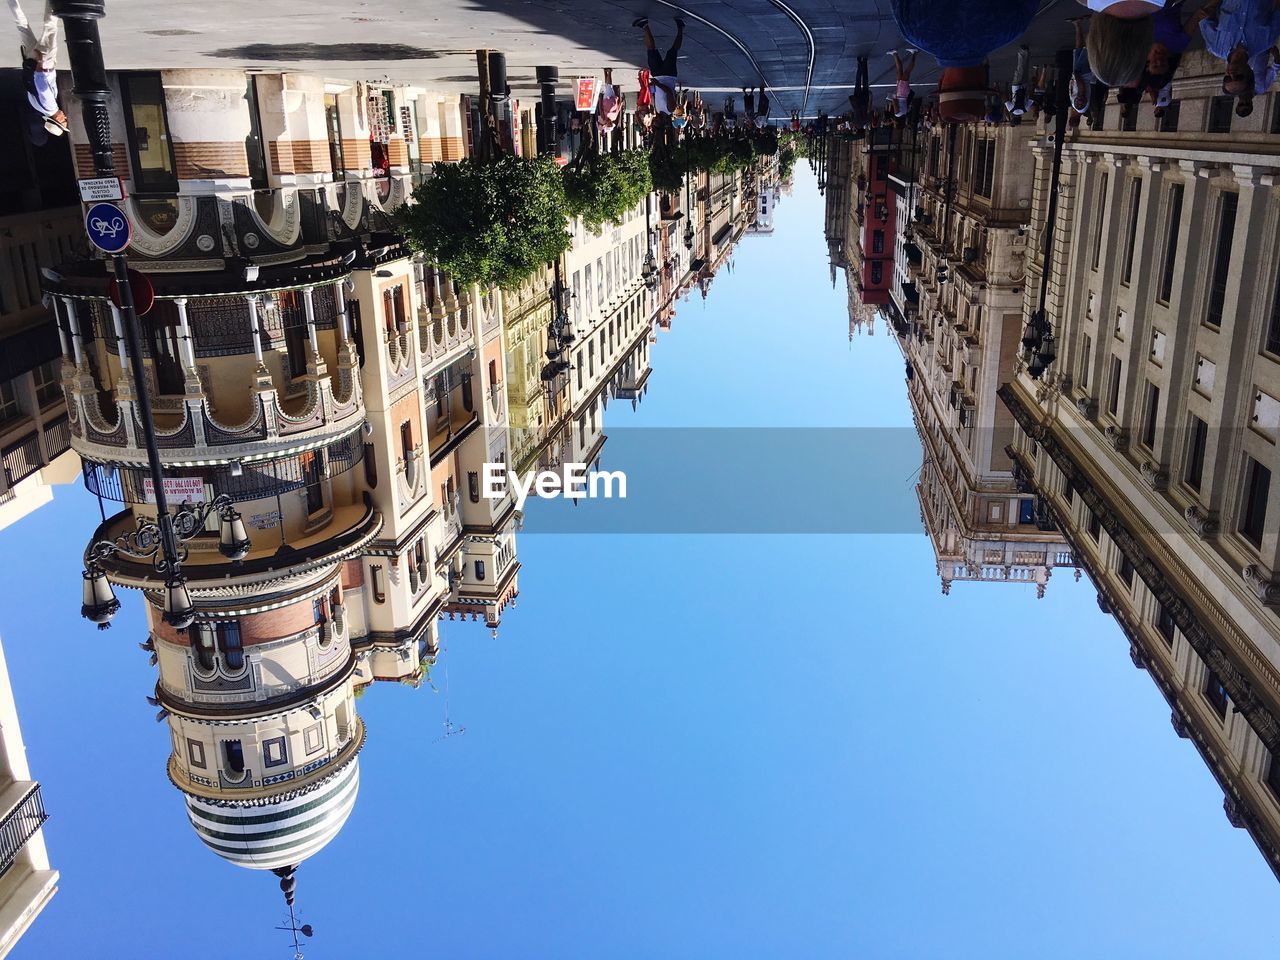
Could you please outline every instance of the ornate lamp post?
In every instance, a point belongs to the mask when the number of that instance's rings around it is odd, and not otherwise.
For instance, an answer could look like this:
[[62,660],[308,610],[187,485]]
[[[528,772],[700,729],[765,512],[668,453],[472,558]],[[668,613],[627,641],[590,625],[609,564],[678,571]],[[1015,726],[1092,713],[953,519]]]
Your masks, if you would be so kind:
[[[1057,358],[1056,340],[1046,311],[1047,291],[1050,273],[1054,234],[1059,196],[1061,167],[1066,128],[1068,102],[1064,84],[1059,83],[1056,87],[1055,119],[1056,129],[1044,237],[1038,307],[1026,325],[1022,338],[1029,375],[1034,379],[1040,379]],[[1071,67],[1071,51],[1059,51],[1055,60],[1059,77],[1069,75]]]
[[222,495],[207,503],[183,504],[174,515],[163,515],[169,519],[170,534],[177,546],[177,553],[171,558],[165,548],[165,536],[160,525],[149,518],[139,519],[135,529],[112,540],[102,540],[89,544],[84,556],[82,616],[105,630],[120,606],[102,565],[104,561],[117,556],[138,560],[150,560],[157,571],[165,575],[163,620],[176,629],[183,629],[193,623],[195,612],[179,564],[189,555],[185,544],[204,530],[210,516],[216,512],[219,518],[219,551],[231,561],[240,562],[248,553],[251,545],[240,513],[236,511],[230,496]]
[[[139,531],[151,523],[151,552],[166,574],[166,620],[174,625],[188,626],[193,616],[182,573],[178,539],[166,497],[150,397],[144,369],[141,332],[133,300],[126,255],[119,253],[111,255],[113,273],[117,284],[122,327],[156,503],[157,521],[142,521]],[[108,105],[113,94],[106,78],[97,21],[105,15],[105,0],[51,0],[54,13],[63,20],[74,83],[73,92],[83,103],[85,125],[97,175],[110,176],[115,174],[111,143],[111,129]],[[86,556],[85,581],[85,607],[102,629],[119,607],[96,563],[91,570]]]

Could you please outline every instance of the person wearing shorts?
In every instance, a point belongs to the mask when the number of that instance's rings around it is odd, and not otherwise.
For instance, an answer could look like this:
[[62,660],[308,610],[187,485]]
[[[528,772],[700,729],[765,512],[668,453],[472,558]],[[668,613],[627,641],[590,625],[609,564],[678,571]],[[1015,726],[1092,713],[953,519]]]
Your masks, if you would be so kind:
[[894,94],[888,106],[895,118],[903,118],[907,114],[912,96],[910,81],[911,74],[916,62],[916,51],[912,48],[906,48],[910,56],[905,65],[897,49],[889,51],[895,62],[895,85]]
[[647,65],[651,78],[653,101],[656,112],[660,114],[672,115],[677,102],[678,71],[677,60],[678,52],[682,44],[685,22],[682,18],[676,18],[677,33],[671,46],[665,54],[660,54],[650,27],[648,18],[638,18],[632,25],[643,29],[647,60]]

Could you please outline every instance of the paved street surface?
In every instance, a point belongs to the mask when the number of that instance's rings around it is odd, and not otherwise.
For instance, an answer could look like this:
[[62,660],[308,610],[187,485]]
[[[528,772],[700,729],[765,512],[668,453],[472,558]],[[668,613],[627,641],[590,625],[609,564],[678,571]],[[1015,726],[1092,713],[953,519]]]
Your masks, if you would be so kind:
[[[856,55],[870,55],[873,84],[892,85],[892,60],[884,53],[900,42],[887,0],[640,0],[628,4],[599,0],[465,0],[398,0],[380,4],[329,0],[111,0],[102,28],[108,68],[255,67],[419,83],[460,92],[475,87],[474,49],[488,46],[508,53],[510,82],[517,95],[534,93],[534,67],[544,62],[561,66],[563,76],[607,66],[636,68],[644,62],[643,42],[631,23],[640,14],[651,15],[660,45],[674,35],[673,16],[682,14],[689,24],[680,67],[684,83],[713,93],[763,81],[775,91],[775,117],[804,105],[807,116],[821,108],[839,112],[851,86]],[[1074,0],[1046,0],[1026,42],[1046,59],[1057,46],[1071,44],[1071,33],[1064,19],[1081,9]],[[938,72],[930,57],[922,56],[913,81],[920,92],[930,87]],[[1003,82],[1012,69],[1012,47],[993,55],[993,78]],[[16,42],[5,47],[8,65],[18,66]],[[39,0],[25,0],[34,17]]]

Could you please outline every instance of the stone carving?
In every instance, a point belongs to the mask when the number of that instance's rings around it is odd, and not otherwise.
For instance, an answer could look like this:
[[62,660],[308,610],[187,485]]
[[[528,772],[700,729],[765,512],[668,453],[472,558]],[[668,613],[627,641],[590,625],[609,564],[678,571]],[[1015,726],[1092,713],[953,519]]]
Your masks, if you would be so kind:
[[1185,739],[1189,738],[1186,723],[1181,714],[1175,709],[1171,714],[1170,720],[1173,728],[1178,737]]
[[1280,582],[1260,565],[1251,563],[1242,569],[1242,577],[1248,586],[1263,603],[1269,606],[1280,605]]
[[1098,403],[1096,399],[1090,396],[1086,395],[1078,398],[1076,402],[1077,409],[1082,416],[1089,420],[1096,419],[1098,412]]
[[1217,535],[1219,531],[1219,523],[1217,511],[1207,511],[1194,504],[1188,506],[1184,513],[1184,517],[1195,533],[1202,539],[1209,539]]
[[1241,806],[1235,798],[1229,794],[1225,794],[1223,803],[1224,811],[1229,822],[1235,828],[1244,828],[1246,824],[1244,812]]
[[1144,461],[1140,468],[1142,475],[1146,481],[1154,490],[1159,491],[1167,490],[1169,481],[1169,474],[1166,468],[1159,464],[1149,461]]
[[1129,434],[1128,430],[1112,425],[1108,425],[1104,431],[1104,435],[1113,448],[1119,452],[1127,450],[1129,443]]

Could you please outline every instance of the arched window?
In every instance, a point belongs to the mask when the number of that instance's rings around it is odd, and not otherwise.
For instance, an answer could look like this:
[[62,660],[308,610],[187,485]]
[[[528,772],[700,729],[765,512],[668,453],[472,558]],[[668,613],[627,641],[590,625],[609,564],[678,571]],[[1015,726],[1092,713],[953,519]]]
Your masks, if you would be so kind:
[[231,621],[218,624],[218,646],[228,670],[236,673],[243,668],[245,663],[239,621]]
[[224,753],[228,772],[236,777],[245,772],[242,743],[239,739],[223,741]]
[[201,623],[196,625],[192,635],[192,655],[198,669],[205,672],[212,672],[215,667],[215,642],[214,625],[209,623]]

